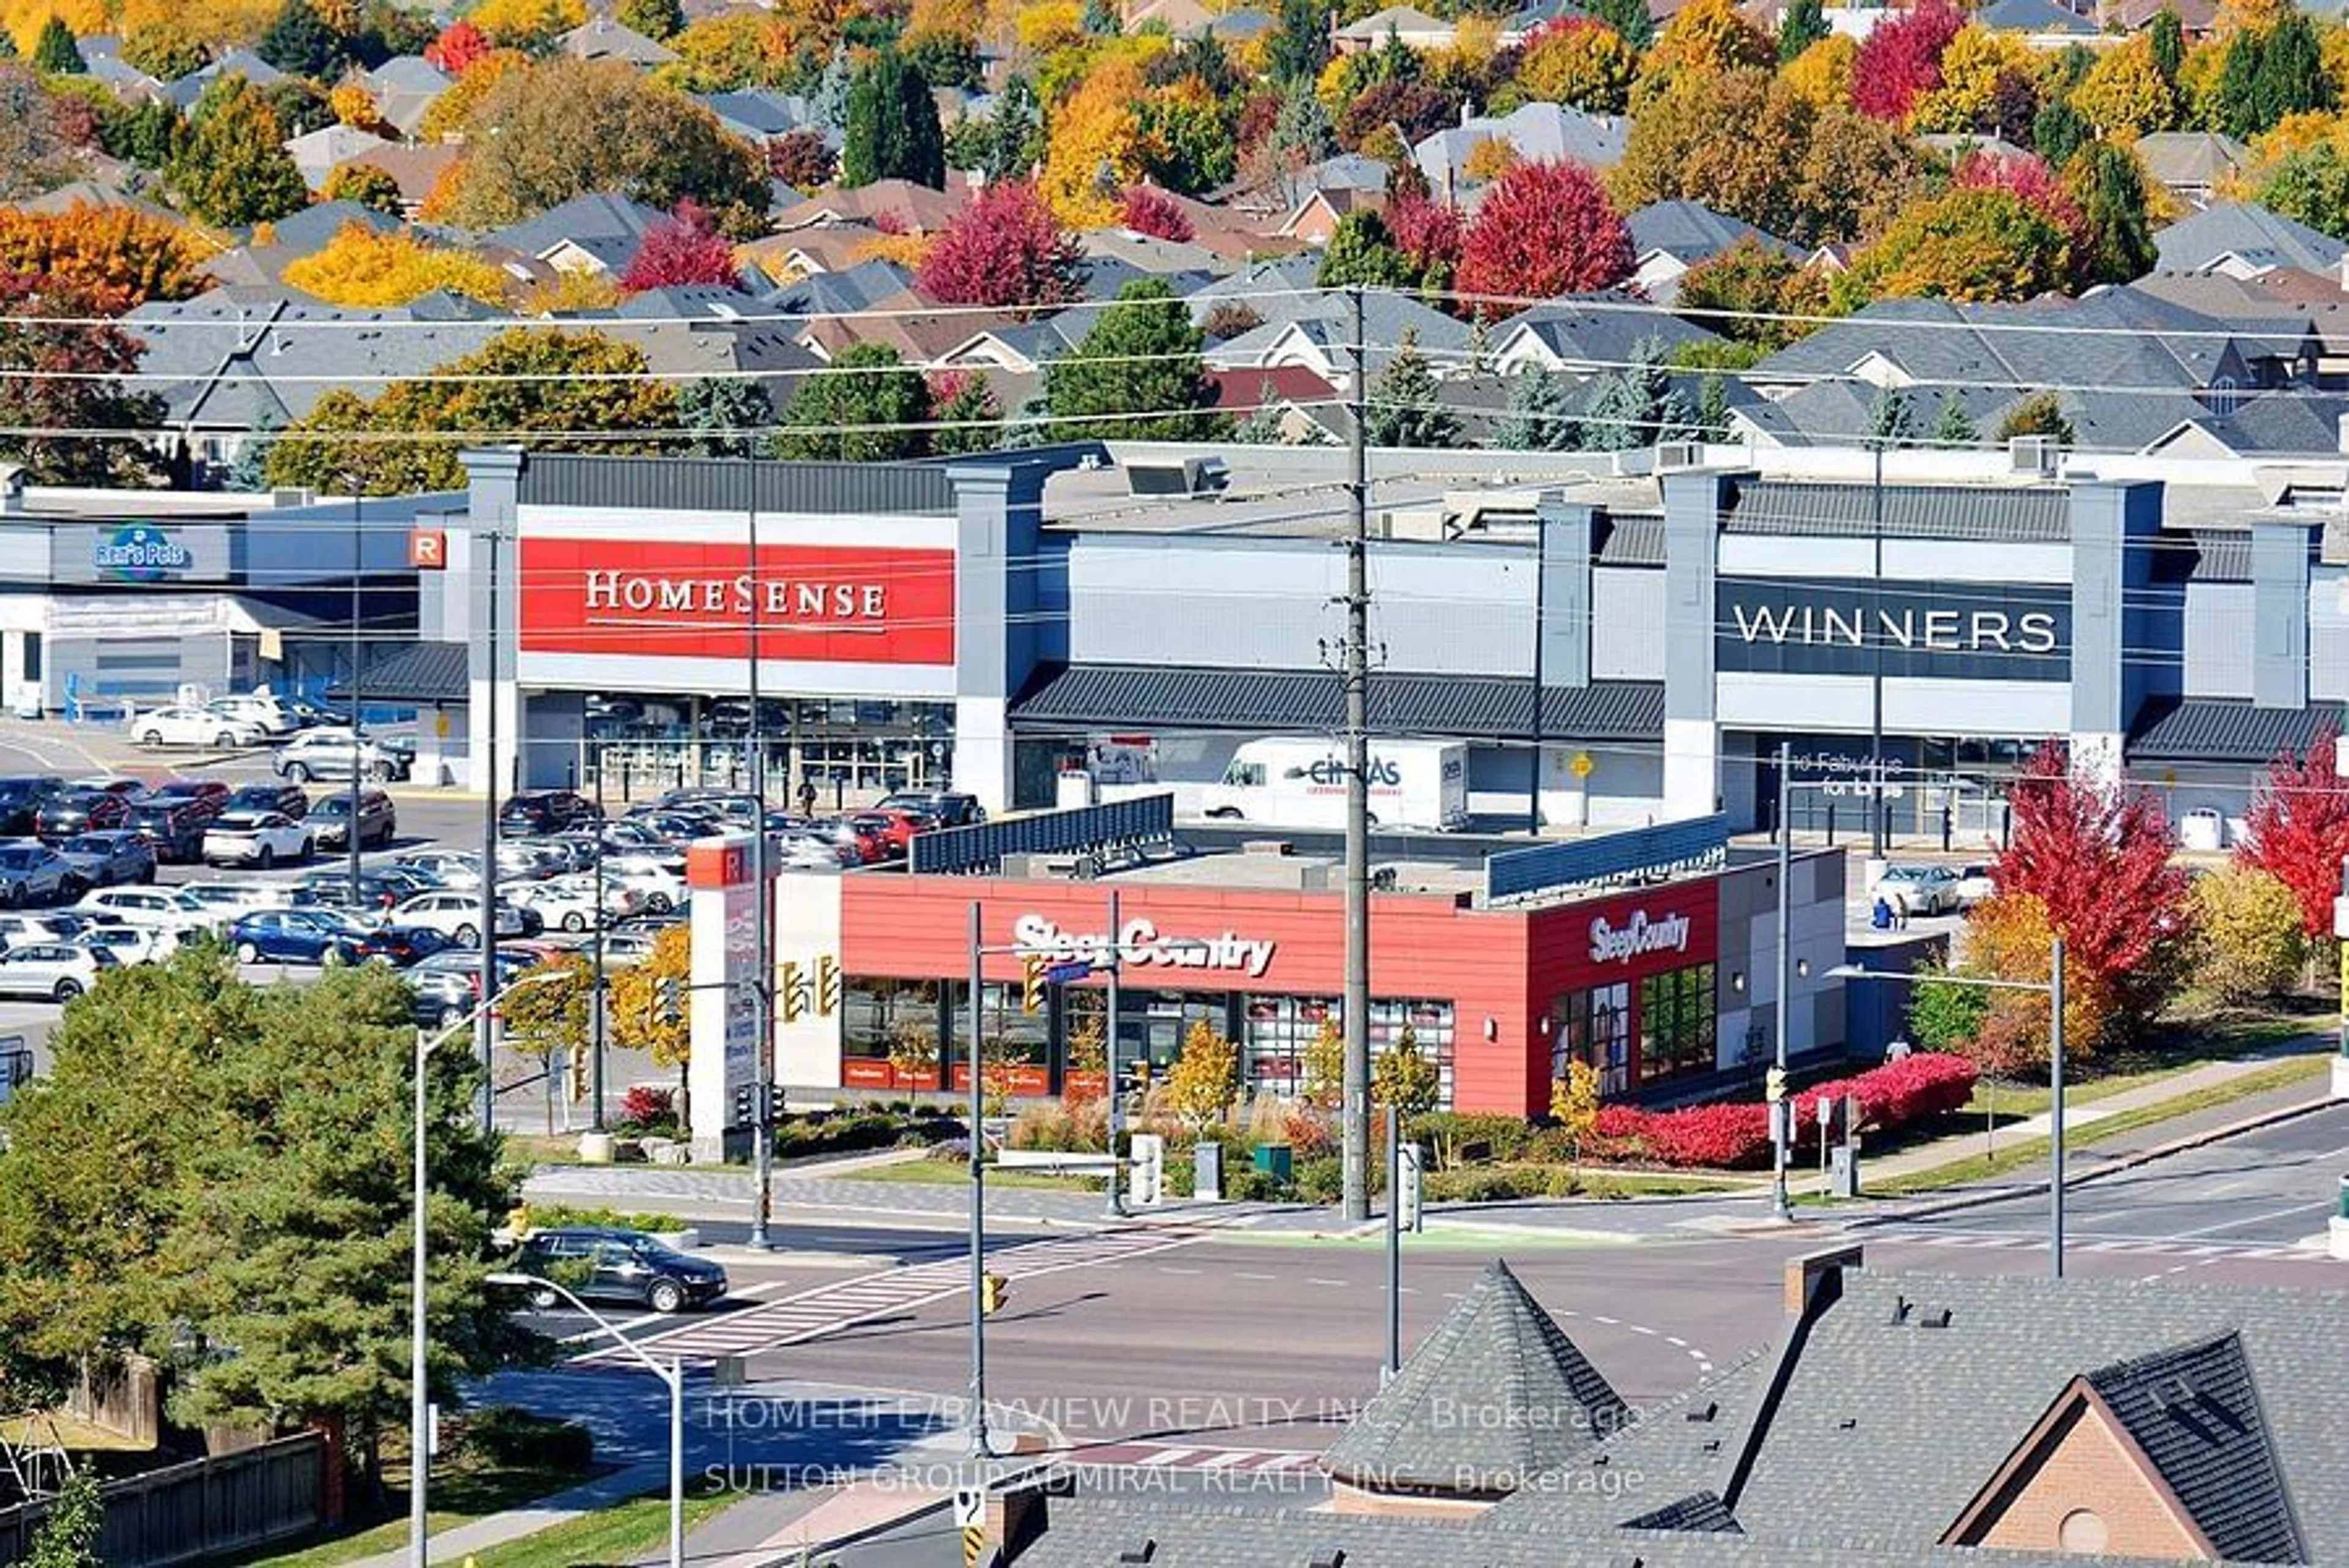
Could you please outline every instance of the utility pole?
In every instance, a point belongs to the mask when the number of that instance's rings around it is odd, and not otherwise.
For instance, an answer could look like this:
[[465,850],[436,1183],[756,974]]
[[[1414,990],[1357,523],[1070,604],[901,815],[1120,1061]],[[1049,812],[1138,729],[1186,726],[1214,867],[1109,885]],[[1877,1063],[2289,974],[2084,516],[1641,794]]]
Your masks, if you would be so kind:
[[1347,786],[1345,830],[1345,929],[1342,1014],[1344,1069],[1341,1187],[1344,1219],[1357,1224],[1370,1220],[1369,880],[1368,808],[1368,519],[1366,360],[1362,290],[1357,284],[1348,288],[1353,370],[1348,482],[1350,521],[1346,547],[1346,639],[1342,656]]
[[2064,940],[2059,935],[2051,940],[2049,996],[2050,1003],[2050,1235],[2051,1277],[2060,1282],[2064,1277],[2064,1261],[2065,1106],[2064,1054],[2065,955]]
[[352,504],[352,532],[349,647],[350,668],[351,774],[348,787],[347,828],[347,896],[352,919],[360,918],[361,836],[359,832],[363,751],[361,726],[363,718],[362,646],[363,505],[358,477],[349,477]]
[[1884,438],[1879,434],[1873,443],[1873,474],[1871,516],[1872,575],[1870,585],[1871,607],[1878,610],[1867,632],[1871,649],[1871,735],[1869,805],[1873,857],[1880,860],[1888,855],[1889,808],[1886,804],[1883,719],[1884,699],[1883,649],[1884,644],[1881,605],[1883,569]]
[[[484,714],[481,715],[485,763],[479,924],[480,960],[477,1047],[481,1075],[481,1108],[482,1131],[494,1132],[495,1093],[494,1064],[495,1023],[492,1001],[500,990],[497,974],[496,884],[501,763],[498,750],[500,691],[500,626],[498,610],[500,537],[493,525],[481,535],[486,548],[485,583],[488,664]],[[355,815],[349,830],[356,839],[359,826]]]
[[1120,898],[1114,887],[1108,891],[1108,938],[1110,957],[1105,989],[1106,1026],[1104,1040],[1104,1063],[1106,1080],[1106,1147],[1112,1160],[1107,1183],[1106,1216],[1115,1218],[1123,1216],[1121,1168],[1117,1162],[1122,1121],[1118,1054],[1118,1016],[1120,1005],[1120,978],[1123,958],[1120,938]]
[[[971,1458],[981,1461],[990,1457],[986,1405],[985,1325],[985,1230],[984,1209],[985,1137],[983,1074],[983,906],[974,898],[968,908],[970,966],[968,999],[968,1140],[969,1210],[968,1217],[970,1428]],[[942,1064],[951,1053],[941,1051]]]
[[771,1247],[771,1193],[775,1085],[772,1030],[774,966],[771,927],[772,888],[770,882],[761,675],[762,583],[759,556],[759,460],[755,453],[748,459],[749,492],[748,501],[749,654],[747,688],[750,705],[747,781],[754,797],[752,877],[754,887],[754,952],[758,971],[750,1000],[753,1012],[758,1088],[752,1131],[756,1189],[754,1211],[747,1244],[755,1250]]
[[[1791,743],[1782,741],[1778,750],[1776,900],[1777,946],[1775,963],[1775,1085],[1785,1085],[1789,1051],[1790,994],[1794,976],[1791,929],[1791,843],[1790,804]],[[1774,1162],[1772,1212],[1775,1220],[1792,1220],[1787,1178],[1791,1103],[1775,1100],[1770,1105]]]

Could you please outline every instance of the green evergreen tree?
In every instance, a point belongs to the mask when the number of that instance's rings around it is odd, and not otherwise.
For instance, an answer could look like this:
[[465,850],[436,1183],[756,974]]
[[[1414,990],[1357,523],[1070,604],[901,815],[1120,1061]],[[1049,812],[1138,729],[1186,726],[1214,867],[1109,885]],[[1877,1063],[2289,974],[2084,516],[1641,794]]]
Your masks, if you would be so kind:
[[1081,14],[1081,26],[1086,35],[1092,37],[1112,37],[1123,32],[1123,22],[1115,0],[1086,0]]
[[1395,245],[1381,215],[1372,211],[1359,211],[1341,217],[1326,245],[1315,283],[1322,290],[1350,286],[1406,288],[1416,281],[1410,262]]
[[683,30],[688,22],[678,0],[621,0],[616,16],[621,25],[656,41],[666,41]]
[[326,81],[349,60],[346,42],[306,0],[286,0],[254,46],[254,52],[274,67],[293,76]]
[[1730,411],[1725,380],[1720,374],[1710,374],[1702,379],[1694,421],[1696,432],[1701,439],[1712,441],[1725,441],[1730,433]]
[[2093,282],[2124,284],[2151,272],[2157,259],[2148,193],[2140,166],[2132,151],[2099,140],[2083,149],[2067,172],[2067,182],[2076,197],[2091,235],[2091,255],[2079,259]]
[[1880,389],[1870,410],[1868,435],[1871,444],[1879,447],[1904,447],[1913,444],[1915,435],[1913,412],[1909,396],[1899,389],[1888,387]]
[[227,76],[208,85],[198,103],[191,129],[166,167],[166,179],[187,210],[207,222],[238,228],[272,221],[301,210],[310,200],[306,183],[283,145],[285,138],[281,120],[260,93],[240,76]]
[[11,60],[18,58],[18,50],[12,34],[5,27],[0,27],[0,60]]
[[1996,440],[2002,444],[2021,437],[2038,435],[2054,436],[2065,447],[2075,445],[2075,429],[2062,410],[2060,400],[2053,390],[2033,393],[2012,406],[1998,428]]
[[1366,439],[1371,446],[1385,448],[1448,448],[1458,444],[1462,428],[1457,418],[1441,400],[1437,380],[1426,358],[1418,348],[1414,332],[1406,327],[1387,366],[1371,385],[1364,410]]
[[2174,10],[2166,5],[2153,19],[2148,29],[2154,63],[2165,81],[2175,85],[2185,54],[2181,20]]
[[1283,411],[1278,405],[1277,390],[1269,381],[1260,382],[1256,394],[1257,405],[1234,423],[1228,439],[1237,444],[1265,445],[1284,444]]
[[1692,432],[1696,419],[1684,399],[1671,384],[1662,345],[1650,338],[1636,346],[1631,365],[1599,380],[1588,398],[1581,425],[1582,449],[1595,451],[1634,450],[1684,438]]
[[68,1469],[23,1562],[23,1568],[107,1568],[98,1547],[106,1519],[102,1489],[94,1470],[82,1465]]
[[1655,41],[1656,32],[1653,17],[1645,0],[1594,0],[1588,9],[1589,15],[1610,26],[1636,49],[1644,50]]
[[974,372],[963,379],[945,399],[936,401],[932,419],[940,427],[933,433],[932,447],[941,456],[991,451],[999,444],[1003,434],[1001,411],[993,390],[984,377]]
[[2261,84],[2264,49],[2261,35],[2251,30],[2239,32],[2228,47],[2218,87],[2216,110],[2221,130],[2245,140],[2265,128],[2261,122]]
[[2051,168],[2060,168],[2095,134],[2092,127],[2063,99],[2052,98],[2040,108],[2032,120],[2030,140],[2033,150]]
[[678,411],[680,425],[695,433],[691,450],[698,455],[720,458],[749,457],[760,443],[759,431],[774,421],[769,390],[757,382],[737,378],[715,377],[690,380],[678,387]]
[[811,94],[811,108],[816,122],[843,130],[847,122],[848,104],[854,74],[844,47],[836,47],[826,62]]
[[1969,447],[1978,443],[1979,431],[1961,399],[1953,389],[1945,391],[1938,411],[1932,436],[1934,445],[1945,449]]
[[895,348],[878,343],[859,343],[840,353],[831,368],[808,377],[781,414],[783,428],[771,441],[774,455],[792,460],[867,462],[905,460],[929,453],[930,398],[920,372],[905,367]]
[[1778,50],[1781,62],[1790,62],[1799,57],[1813,44],[1826,36],[1829,31],[1821,0],[1790,0],[1782,16],[1778,36]]
[[941,189],[945,181],[944,137],[928,82],[892,47],[880,50],[854,77],[847,94],[845,136],[842,158],[842,185],[853,188],[885,179],[902,179]]
[[2327,141],[2293,152],[2275,166],[2252,192],[2256,202],[2272,211],[2340,239],[2349,235],[2349,161],[2333,143]]
[[2253,85],[2252,100],[2258,130],[2270,130],[2289,114],[2330,109],[2333,97],[2313,21],[2303,13],[2294,10],[2276,24],[2264,40]]
[[1011,76],[998,99],[983,145],[980,166],[989,184],[1024,178],[1041,161],[1045,150],[1041,108],[1033,81],[1024,74]]
[[1200,357],[1205,338],[1185,305],[1163,279],[1144,278],[1127,281],[1114,304],[1102,311],[1078,347],[1045,368],[1045,395],[1058,440],[1099,439],[1183,441],[1216,440],[1229,422],[1214,410],[1217,394]]
[[1582,437],[1573,413],[1574,388],[1562,377],[1547,368],[1537,366],[1511,376],[1506,415],[1496,431],[1497,444],[1508,450],[1561,452],[1579,450]]
[[1267,66],[1273,82],[1285,87],[1300,82],[1312,85],[1330,57],[1330,14],[1322,0],[1281,0],[1278,16],[1278,26],[1268,45]]
[[222,482],[224,490],[238,493],[260,493],[271,489],[266,472],[269,454],[276,443],[271,437],[282,423],[274,415],[263,414],[256,421],[254,429],[240,445],[230,463]]
[[83,75],[88,73],[88,66],[73,34],[61,18],[53,14],[48,16],[36,39],[32,62],[36,70],[47,75]]

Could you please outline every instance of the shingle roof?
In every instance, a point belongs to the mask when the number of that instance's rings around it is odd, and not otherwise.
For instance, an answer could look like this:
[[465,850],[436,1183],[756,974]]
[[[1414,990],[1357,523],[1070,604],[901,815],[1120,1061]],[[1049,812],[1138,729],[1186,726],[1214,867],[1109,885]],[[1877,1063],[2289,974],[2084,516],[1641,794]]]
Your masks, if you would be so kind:
[[1641,344],[1653,343],[1667,350],[1686,343],[1715,341],[1715,334],[1678,317],[1630,307],[1639,303],[1627,294],[1614,290],[1567,296],[1536,306],[1506,321],[1493,336],[1493,354],[1504,358],[1522,337],[1530,335],[1565,369],[1607,369],[1632,362]]
[[1733,483],[1723,522],[1726,532],[1827,537],[1867,537],[1880,530],[1885,536],[2005,542],[2062,542],[2069,539],[2069,498],[2066,490],[2044,486],[1885,484],[1880,491],[1881,522],[1878,522],[1878,489],[1869,484],[1761,480]]
[[2094,22],[2051,0],[1993,0],[1976,14],[1976,18],[1985,28],[1999,31],[2092,35],[2097,30]]
[[2125,746],[2128,760],[2264,763],[2286,750],[2303,753],[2328,723],[2337,733],[2344,728],[2344,711],[2337,706],[2318,703],[2300,708],[2261,708],[2240,699],[2188,699],[2148,708]]
[[[1313,671],[1092,664],[1048,668],[1012,704],[1012,717],[1030,725],[1093,725],[1112,723],[1213,731],[1328,731],[1342,723],[1340,690],[1333,676]],[[1533,730],[1530,679],[1380,672],[1370,683],[1370,722],[1381,732],[1479,738],[1523,737]],[[1542,732],[1560,741],[1656,741],[1663,733],[1663,694],[1661,683],[1618,681],[1548,690],[1543,704]]]
[[1740,1526],[1716,1492],[1702,1490],[1673,1501],[1649,1513],[1625,1521],[1625,1530],[1742,1533]]
[[2086,1383],[2106,1401],[2222,1560],[2281,1563],[2304,1561],[2304,1552],[2265,1425],[2258,1385],[2238,1334],[2229,1334],[2116,1364],[2087,1375]]
[[2270,265],[2324,271],[2337,267],[2349,247],[2316,230],[2254,204],[2220,202],[2157,232],[2155,238],[2158,265],[2169,270],[2199,270],[2230,254]]
[[651,226],[663,220],[663,213],[614,192],[594,192],[572,198],[537,216],[484,236],[487,241],[531,257],[543,256],[566,240],[602,256],[607,249],[616,251],[624,262]]
[[[420,642],[383,658],[362,669],[360,686],[366,696],[371,700],[425,704],[465,703],[470,687],[469,649],[462,643]],[[336,681],[324,694],[327,701],[347,700],[349,694],[347,682]]]
[[1744,238],[1753,238],[1791,257],[1800,258],[1799,248],[1740,219],[1727,216],[1692,200],[1676,199],[1652,202],[1630,213],[1626,221],[1635,254],[1643,256],[1652,252],[1662,251],[1687,262],[1718,254]]
[[1329,1449],[1324,1467],[1336,1478],[1378,1490],[1427,1490],[1469,1495],[1507,1492],[1590,1446],[1624,1417],[1626,1404],[1551,1317],[1535,1302],[1504,1262],[1496,1259]]

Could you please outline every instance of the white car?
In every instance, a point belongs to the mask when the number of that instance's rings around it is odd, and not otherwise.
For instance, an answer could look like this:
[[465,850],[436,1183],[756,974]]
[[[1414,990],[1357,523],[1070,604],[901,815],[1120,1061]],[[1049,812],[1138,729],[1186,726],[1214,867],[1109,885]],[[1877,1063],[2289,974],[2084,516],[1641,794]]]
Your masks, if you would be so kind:
[[221,929],[243,915],[268,909],[316,907],[317,898],[308,890],[289,883],[250,881],[193,881],[177,885],[179,892],[197,901],[204,909],[207,923]]
[[314,834],[305,825],[276,812],[232,812],[218,817],[206,828],[202,847],[203,860],[212,865],[254,865],[266,871],[281,861],[305,861],[314,851]]
[[1970,909],[1995,894],[1994,862],[1974,862],[1959,867],[1956,891],[1961,908]]
[[82,945],[107,950],[120,966],[167,961],[182,943],[205,934],[196,928],[109,924],[92,928],[77,939]]
[[355,763],[365,780],[379,783],[397,779],[402,771],[401,759],[391,751],[363,736],[355,742],[349,726],[315,728],[298,733],[277,751],[272,763],[279,777],[298,784],[316,779],[349,779]]
[[550,844],[505,841],[498,845],[496,857],[498,877],[502,885],[517,880],[537,880],[554,877],[572,869],[568,852]]
[[202,707],[169,707],[134,717],[129,729],[134,743],[148,748],[172,746],[225,749],[260,744],[266,737],[265,729],[248,719],[220,714]]
[[103,972],[119,966],[111,952],[75,942],[33,943],[0,953],[0,995],[40,998],[66,1003],[88,991]]
[[[574,932],[589,931],[597,922],[597,879],[593,873],[575,873],[545,880],[516,883],[502,888],[500,896],[533,909],[548,928]],[[606,880],[603,887],[602,919],[606,923],[634,912],[643,902],[644,895],[635,888]]]
[[686,906],[688,892],[683,877],[658,859],[647,856],[626,855],[610,857],[604,862],[603,874],[607,886],[623,886],[640,895],[644,910],[653,913],[665,913]]
[[1960,909],[1959,874],[1950,867],[1928,863],[1897,863],[1888,866],[1870,893],[1890,902],[1896,909],[1910,916],[1934,916]]
[[76,912],[137,925],[180,927],[210,925],[214,918],[200,901],[171,887],[111,887],[88,893],[73,908]]
[[[480,929],[480,899],[478,892],[446,890],[418,894],[391,908],[383,923],[388,925],[424,927],[437,931],[460,947],[471,947],[478,943]],[[496,907],[497,933],[500,938],[521,938],[532,934],[528,917],[512,904],[501,900]]]
[[426,849],[401,855],[392,862],[395,867],[410,869],[429,878],[442,888],[478,888],[481,881],[480,857],[473,853],[443,849]]
[[249,721],[271,737],[290,734],[302,727],[299,718],[273,695],[264,692],[217,697],[206,705],[208,711],[226,718]]

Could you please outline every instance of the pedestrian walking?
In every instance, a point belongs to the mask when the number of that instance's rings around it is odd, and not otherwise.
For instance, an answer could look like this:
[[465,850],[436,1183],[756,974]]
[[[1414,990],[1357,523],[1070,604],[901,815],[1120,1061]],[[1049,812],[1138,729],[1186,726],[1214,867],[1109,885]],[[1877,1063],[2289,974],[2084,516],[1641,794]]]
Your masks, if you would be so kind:
[[815,808],[818,792],[812,776],[803,774],[798,791],[798,798],[802,815],[812,815]]

